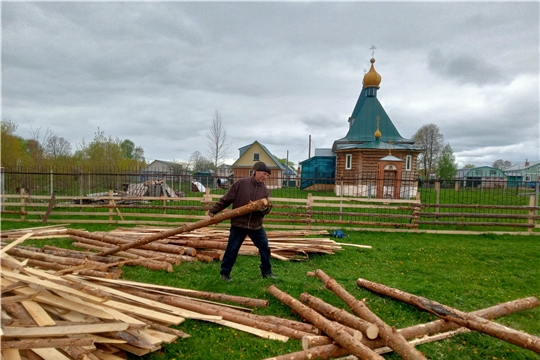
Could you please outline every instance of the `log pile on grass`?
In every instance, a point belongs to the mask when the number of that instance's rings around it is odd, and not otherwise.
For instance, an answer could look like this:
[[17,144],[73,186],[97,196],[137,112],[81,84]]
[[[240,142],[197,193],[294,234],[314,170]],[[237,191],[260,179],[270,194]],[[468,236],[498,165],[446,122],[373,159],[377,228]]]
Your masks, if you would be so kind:
[[[428,299],[359,278],[356,284],[377,293],[397,299],[438,316],[442,319],[397,330],[387,324],[371,311],[365,302],[355,298],[333,279],[320,269],[307,275],[319,278],[325,285],[330,290],[345,303],[354,315],[326,303],[322,300],[306,293],[301,294],[300,301],[280,290],[275,285],[270,286],[269,293],[288,306],[307,322],[315,324],[322,331],[321,335],[304,337],[302,343],[302,351],[270,358],[269,360],[328,359],[332,358],[355,359],[382,359],[379,355],[394,351],[404,359],[425,359],[424,355],[415,349],[415,345],[446,339],[461,333],[472,331],[479,331],[540,354],[540,338],[535,336],[500,325],[489,319],[508,315],[518,311],[534,308],[539,305],[539,300],[534,297],[519,299],[470,313],[465,313]],[[359,336],[354,334],[355,330],[363,334]]]

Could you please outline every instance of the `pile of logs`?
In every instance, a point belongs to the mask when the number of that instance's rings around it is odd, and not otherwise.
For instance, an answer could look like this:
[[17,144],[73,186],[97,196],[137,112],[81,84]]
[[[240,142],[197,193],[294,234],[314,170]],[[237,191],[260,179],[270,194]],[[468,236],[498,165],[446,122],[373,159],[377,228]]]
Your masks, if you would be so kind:
[[[110,255],[100,255],[95,252],[105,253],[121,246],[129,247],[141,238],[163,234],[169,229],[152,227],[120,228],[107,232],[91,232],[65,228],[60,225],[2,232],[2,241],[34,239],[72,238],[72,246],[86,250],[70,250],[46,244],[42,248],[12,244],[6,253],[12,256],[27,259],[30,266],[53,270],[60,274],[75,272],[82,275],[116,279],[120,278],[122,273],[121,267],[125,265],[138,265],[154,270],[173,271],[173,265],[180,265],[183,261],[188,262],[200,261],[211,262],[221,259],[226,248],[229,231],[215,228],[203,228],[157,240],[137,247],[128,248]],[[300,231],[267,231],[273,258],[287,261],[305,259],[311,254],[332,254],[343,249],[341,245],[371,248],[368,246],[337,243],[330,238],[320,237],[328,232],[298,230]],[[248,237],[241,248],[240,254],[258,256],[258,251]]]
[[307,293],[302,293],[299,300],[280,290],[274,285],[270,286],[269,291],[273,296],[288,306],[301,317],[321,330],[321,335],[314,336],[310,335],[302,338],[302,351],[271,358],[266,360],[326,359],[346,356],[346,359],[384,359],[379,355],[394,351],[404,359],[426,359],[424,355],[414,347],[419,344],[441,340],[455,335],[473,330],[484,333],[540,354],[540,338],[529,334],[506,327],[489,320],[493,318],[508,315],[515,312],[539,306],[539,300],[534,297],[520,299],[469,313],[465,313],[428,299],[359,278],[356,284],[374,292],[400,300],[440,317],[440,320],[396,330],[381,320],[364,302],[355,298],[340,285],[321,270],[317,270],[307,275],[319,278],[329,290],[333,291],[352,311],[354,315],[342,309],[337,308]]

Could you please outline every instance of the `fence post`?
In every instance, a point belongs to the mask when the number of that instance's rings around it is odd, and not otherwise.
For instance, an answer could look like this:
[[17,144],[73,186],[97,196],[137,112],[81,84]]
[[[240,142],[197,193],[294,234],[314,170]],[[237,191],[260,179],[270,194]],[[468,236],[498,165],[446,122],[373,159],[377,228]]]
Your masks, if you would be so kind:
[[[3,195],[4,195],[5,191],[5,176],[4,171],[5,171],[4,167],[0,167],[0,195]],[[0,199],[1,204],[2,202],[1,209],[2,210],[4,210],[4,200],[3,196]]]
[[54,188],[53,185],[53,171],[54,170],[50,169],[50,195],[52,195],[54,193],[53,188]]
[[308,195],[308,198],[306,204],[306,219],[308,227],[309,230],[311,227],[311,221],[312,213],[311,208],[313,204],[314,201],[310,192]]
[[[532,233],[533,232],[535,220],[532,217],[532,216],[534,216],[535,211],[533,210],[529,210],[529,214],[531,217],[531,218],[528,219],[528,224],[533,225],[526,230],[530,233]],[[533,207],[534,205],[535,207],[535,196],[533,195],[530,196],[529,206]]]
[[113,223],[113,214],[114,212],[112,207],[113,203],[113,190],[109,190],[108,192],[109,200],[109,206],[110,204],[109,211],[109,224],[112,225]]
[[[436,205],[440,205],[440,179],[437,179],[434,184],[434,188],[436,197]],[[437,206],[435,212],[438,213],[440,212],[440,208],[441,207]],[[438,220],[438,217],[435,219]]]
[[[537,180],[535,186],[535,206],[539,206],[540,184],[540,178],[538,179]],[[538,210],[535,210],[535,215],[538,215]]]
[[21,206],[21,220],[24,221],[25,221],[25,211],[26,197],[24,196],[26,193],[25,189],[23,188],[21,188],[19,194],[20,194]]

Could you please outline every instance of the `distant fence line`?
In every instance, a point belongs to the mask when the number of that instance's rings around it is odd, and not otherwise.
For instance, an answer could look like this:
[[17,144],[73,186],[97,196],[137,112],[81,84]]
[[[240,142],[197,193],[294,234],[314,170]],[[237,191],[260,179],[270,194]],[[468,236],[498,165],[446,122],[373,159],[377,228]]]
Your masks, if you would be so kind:
[[[384,183],[388,179],[366,178],[346,178],[334,179],[285,176],[274,180],[270,198],[274,205],[273,211],[265,220],[268,226],[295,228],[379,228],[420,230],[424,229],[485,230],[503,230],[532,232],[538,225],[538,201],[539,189],[538,182],[531,186],[504,187],[489,183],[489,179],[483,179],[482,186],[470,186],[458,179],[425,181],[411,180],[400,182],[401,199],[381,198],[374,189],[381,183],[390,188],[393,183]],[[100,222],[114,224],[172,224],[202,219],[209,206],[225,193],[234,179],[220,176],[121,171],[112,172],[102,171],[89,172],[77,171],[17,171],[3,169],[0,180],[2,221],[65,222]],[[301,189],[300,182],[309,178],[310,188]],[[362,193],[354,193],[351,189],[368,190]],[[407,188],[415,191],[406,194]],[[338,187],[347,191],[337,192]]]
[[[439,204],[424,205],[417,199],[410,200],[319,196],[308,194],[307,199],[282,198],[270,197],[274,209],[265,219],[268,228],[311,229],[354,229],[358,230],[367,228],[406,229],[413,231],[426,230],[457,230],[521,232],[533,233],[534,228],[540,228],[538,212],[540,207],[534,205],[534,196],[529,196],[529,206],[522,206]],[[221,195],[211,194],[209,188],[201,197],[133,197],[119,196],[110,191],[107,196],[78,197],[35,195],[25,194],[23,190],[19,195],[2,195],[2,221],[25,221],[41,223],[105,223],[113,225],[131,224],[160,225],[177,225],[203,219],[207,210]],[[229,226],[225,223],[219,226]]]

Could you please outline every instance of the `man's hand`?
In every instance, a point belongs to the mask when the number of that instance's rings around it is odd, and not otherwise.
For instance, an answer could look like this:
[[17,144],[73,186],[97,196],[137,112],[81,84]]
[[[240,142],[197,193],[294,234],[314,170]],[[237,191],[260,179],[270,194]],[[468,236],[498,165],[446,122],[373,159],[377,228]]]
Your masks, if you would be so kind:
[[208,211],[207,210],[206,215],[208,218],[212,218],[214,215],[214,214]]
[[273,205],[269,203],[267,206],[261,206],[257,209],[264,215],[267,215],[271,210],[273,206]]

